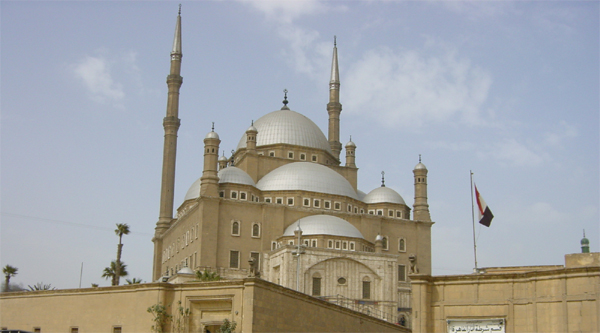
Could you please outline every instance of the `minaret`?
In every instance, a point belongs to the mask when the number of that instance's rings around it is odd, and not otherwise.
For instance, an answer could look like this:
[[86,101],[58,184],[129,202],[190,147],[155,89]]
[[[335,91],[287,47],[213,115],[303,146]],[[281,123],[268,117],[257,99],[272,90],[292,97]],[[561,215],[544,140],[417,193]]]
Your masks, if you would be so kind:
[[183,80],[180,75],[182,55],[181,22],[181,5],[177,17],[171,60],[170,73],[167,77],[168,93],[166,116],[163,121],[163,125],[165,133],[164,138],[163,163],[162,174],[160,209],[159,218],[155,230],[155,236],[153,240],[155,244],[153,276],[154,280],[161,276],[161,263],[162,241],[161,236],[168,228],[173,218],[174,194],[177,136],[177,134],[180,124],[180,119],[178,118],[179,92]]
[[221,170],[227,167],[228,159],[225,155],[223,150],[223,154],[220,158],[219,156],[218,162],[219,166],[219,170]]
[[200,196],[217,197],[218,195],[218,183],[219,179],[217,170],[218,164],[218,156],[220,140],[218,134],[214,130],[214,122],[212,129],[206,136],[204,140],[204,165],[203,172],[201,179]]
[[413,220],[426,221],[431,221],[429,206],[427,202],[427,175],[428,171],[425,165],[421,163],[421,157],[419,154],[419,163],[415,167],[413,171],[414,175],[415,197],[415,201],[413,207]]
[[339,160],[340,153],[342,148],[340,141],[340,114],[342,110],[342,106],[339,99],[340,86],[338,62],[336,39],[334,35],[334,43],[332,64],[331,73],[331,77],[329,85],[330,93],[329,102],[327,105],[327,109],[329,116],[328,138],[331,149],[335,157]]
[[350,141],[345,145],[346,153],[346,165],[344,166],[349,167],[356,168],[355,160],[355,156],[356,146],[351,137],[350,136]]
[[586,238],[585,233],[585,229],[583,232],[583,238],[582,238],[580,243],[581,245],[581,253],[590,253],[589,244],[589,239]]

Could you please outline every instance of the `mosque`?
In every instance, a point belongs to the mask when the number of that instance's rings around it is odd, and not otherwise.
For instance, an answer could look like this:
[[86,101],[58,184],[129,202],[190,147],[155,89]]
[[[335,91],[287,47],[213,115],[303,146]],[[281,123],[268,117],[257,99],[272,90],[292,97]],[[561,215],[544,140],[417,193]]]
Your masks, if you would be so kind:
[[[179,15],[171,57],[171,70],[167,80],[169,90],[166,116],[164,120],[165,137],[160,212],[154,238],[154,280],[174,275],[182,269],[215,271],[225,278],[239,278],[258,273],[262,279],[317,297],[343,303],[359,303],[369,311],[394,321],[406,323],[410,315],[409,273],[431,274],[431,221],[427,199],[427,169],[420,159],[413,170],[414,184],[414,203],[412,207],[393,189],[385,186],[385,178],[366,193],[357,188],[358,168],[356,164],[357,145],[350,140],[342,147],[340,140],[340,86],[337,47],[334,41],[329,89],[329,99],[326,109],[329,121],[327,138],[313,121],[288,107],[286,90],[281,108],[265,115],[250,124],[230,157],[218,156],[221,149],[219,135],[213,130],[204,138],[204,165],[201,177],[193,183],[173,216],[176,148],[177,144],[179,89],[182,83],[180,72],[182,56],[181,41],[181,19]],[[344,162],[341,156],[345,152]]]

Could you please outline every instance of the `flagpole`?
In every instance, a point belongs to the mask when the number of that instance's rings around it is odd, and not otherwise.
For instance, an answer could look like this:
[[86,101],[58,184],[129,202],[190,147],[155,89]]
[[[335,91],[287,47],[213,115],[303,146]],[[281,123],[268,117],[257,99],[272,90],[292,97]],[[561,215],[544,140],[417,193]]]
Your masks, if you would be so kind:
[[475,267],[474,272],[478,272],[477,257],[476,241],[475,232],[475,227],[474,208],[473,187],[473,173],[470,169],[470,174],[471,192],[472,210],[472,214],[473,234],[474,254]]

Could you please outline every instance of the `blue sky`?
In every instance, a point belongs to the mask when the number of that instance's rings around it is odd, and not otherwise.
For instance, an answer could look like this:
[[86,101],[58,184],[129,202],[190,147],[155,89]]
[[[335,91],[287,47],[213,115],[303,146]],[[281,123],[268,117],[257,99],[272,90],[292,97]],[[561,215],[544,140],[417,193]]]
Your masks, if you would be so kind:
[[[413,169],[420,153],[429,170],[429,204],[434,225],[432,229],[433,272],[437,275],[471,273],[474,264],[469,175],[472,169],[479,189],[495,216],[491,228],[476,227],[480,267],[564,264],[563,254],[579,252],[583,228],[594,252],[599,250],[599,3],[594,1],[475,1],[332,1],[183,1],[183,57],[175,204],[180,205],[189,186],[200,176],[202,167],[202,140],[213,123],[222,140],[221,148],[229,154],[253,119],[280,108],[284,89],[288,89],[289,108],[310,117],[326,134],[328,86],[333,38],[337,34],[341,85],[341,138],[355,141],[360,190],[368,192],[380,185],[381,171],[385,171],[386,185],[398,191],[409,205],[413,205]],[[1,1],[1,227],[0,264],[19,267],[19,274],[11,280],[24,286],[42,282],[61,288],[78,288],[83,261],[82,286],[110,284],[99,275],[116,255],[115,223],[129,223],[132,233],[124,237],[123,259],[132,277],[150,280],[152,253],[151,239],[158,216],[163,133],[162,122],[166,108],[166,82],[178,2],[83,2]]]

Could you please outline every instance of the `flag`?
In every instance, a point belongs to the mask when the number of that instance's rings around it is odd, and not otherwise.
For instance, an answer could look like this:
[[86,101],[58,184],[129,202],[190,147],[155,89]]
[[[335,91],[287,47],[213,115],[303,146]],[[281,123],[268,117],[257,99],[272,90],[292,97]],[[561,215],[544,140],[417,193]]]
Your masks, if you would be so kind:
[[479,213],[479,223],[487,227],[489,227],[494,216],[484,200],[478,191],[476,185],[475,186],[476,199]]

